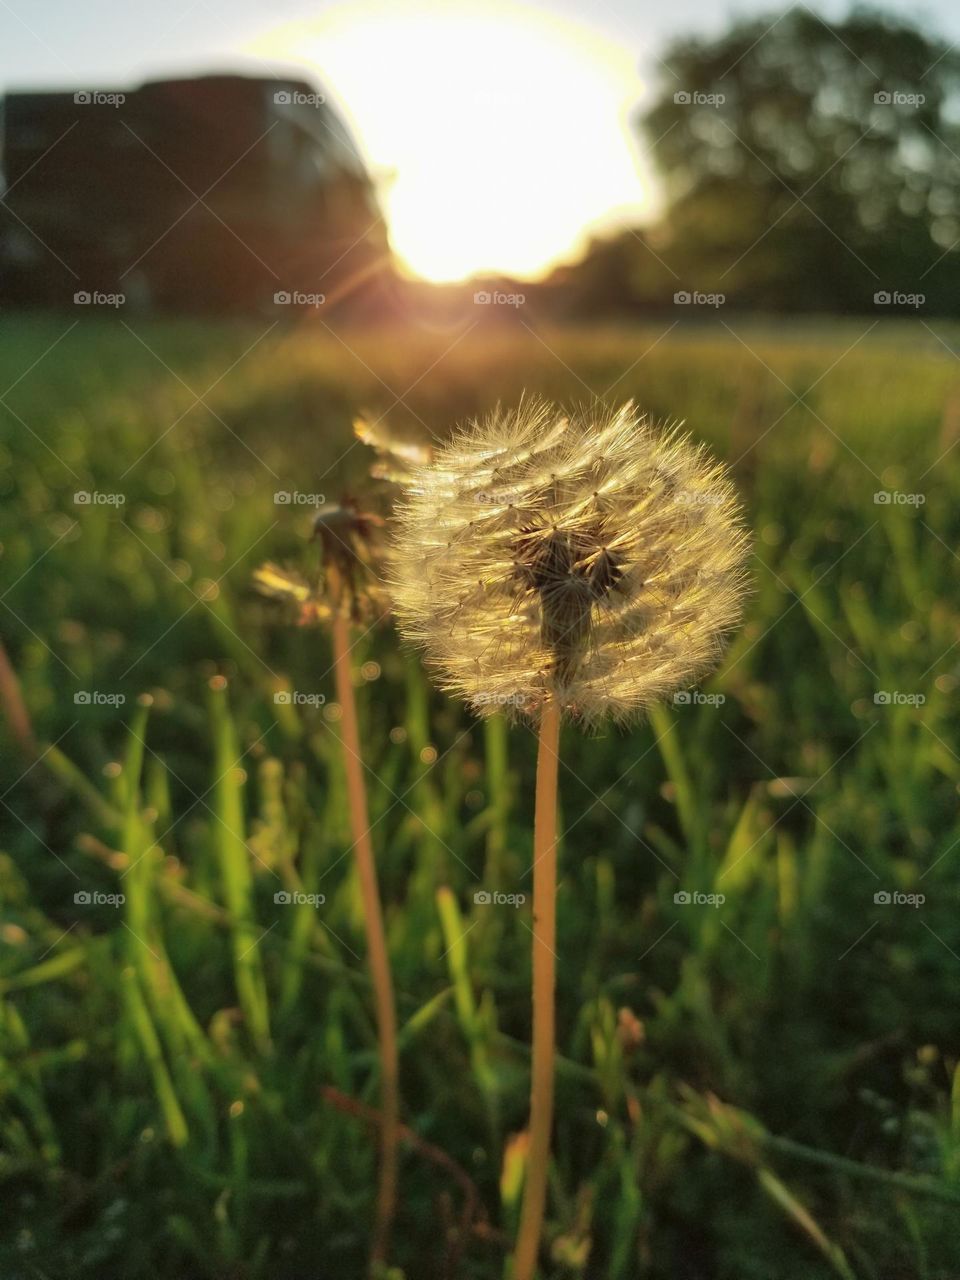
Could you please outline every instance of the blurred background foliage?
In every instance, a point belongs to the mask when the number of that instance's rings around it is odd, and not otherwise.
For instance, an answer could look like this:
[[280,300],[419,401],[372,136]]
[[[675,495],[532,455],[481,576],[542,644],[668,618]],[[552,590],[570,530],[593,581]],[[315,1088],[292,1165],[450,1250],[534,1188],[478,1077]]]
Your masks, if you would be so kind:
[[923,293],[928,313],[956,315],[960,276],[955,246],[960,238],[960,122],[957,111],[960,56],[951,44],[904,19],[865,9],[833,22],[799,5],[780,15],[738,21],[718,40],[686,36],[662,52],[660,96],[637,124],[664,181],[665,210],[654,228],[625,230],[608,241],[598,241],[582,263],[559,272],[555,282],[575,291],[578,305],[626,309],[641,303],[664,306],[678,289],[720,292],[737,308],[777,312],[871,312],[876,292]]

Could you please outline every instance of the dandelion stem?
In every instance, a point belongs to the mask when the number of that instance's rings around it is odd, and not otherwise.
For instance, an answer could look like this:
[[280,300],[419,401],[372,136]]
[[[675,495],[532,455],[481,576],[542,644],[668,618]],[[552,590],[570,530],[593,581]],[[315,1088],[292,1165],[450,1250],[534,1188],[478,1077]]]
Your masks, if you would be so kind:
[[399,1081],[396,1018],[392,980],[383,921],[383,916],[371,841],[350,658],[349,633],[347,619],[338,613],[333,620],[332,629],[335,683],[342,712],[340,728],[344,759],[353,845],[362,896],[369,964],[374,988],[381,1069],[381,1094],[380,1163],[376,1215],[370,1262],[372,1275],[386,1262],[396,1197],[399,1108]]
[[557,873],[556,828],[560,714],[559,704],[553,699],[546,701],[541,715],[536,784],[533,881],[533,1025],[529,1156],[514,1264],[514,1280],[532,1280],[535,1273],[545,1205],[553,1107],[555,1039],[555,909]]

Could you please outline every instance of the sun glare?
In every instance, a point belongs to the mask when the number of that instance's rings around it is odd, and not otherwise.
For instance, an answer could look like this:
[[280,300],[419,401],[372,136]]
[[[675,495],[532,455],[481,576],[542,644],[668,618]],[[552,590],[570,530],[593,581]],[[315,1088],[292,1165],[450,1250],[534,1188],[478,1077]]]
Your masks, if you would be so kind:
[[633,56],[592,32],[529,8],[510,5],[427,7],[394,3],[336,5],[314,20],[289,24],[259,37],[245,52],[278,66],[298,65],[326,86],[340,107],[377,182],[396,255],[415,274],[434,281],[454,281],[485,271],[535,277],[582,247],[587,229],[620,216],[643,213],[645,184],[637,167],[629,117],[641,89]]

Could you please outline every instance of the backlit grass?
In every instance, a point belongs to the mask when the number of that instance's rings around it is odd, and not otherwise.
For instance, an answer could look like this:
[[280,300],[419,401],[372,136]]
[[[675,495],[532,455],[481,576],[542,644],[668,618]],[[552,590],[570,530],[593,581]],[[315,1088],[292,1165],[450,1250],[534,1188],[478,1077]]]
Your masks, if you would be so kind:
[[[3,730],[0,968],[0,1161],[6,1224],[0,1245],[3,1276],[360,1277],[366,1265],[376,1190],[377,1040],[326,630],[293,627],[249,586],[253,568],[268,558],[313,567],[309,505],[274,502],[276,492],[338,497],[362,484],[369,459],[350,434],[353,413],[388,414],[401,431],[442,433],[455,420],[532,390],[567,403],[633,396],[657,418],[682,419],[732,466],[755,532],[753,600],[721,671],[685,703],[667,705],[633,733],[565,734],[561,768],[556,1120],[546,1222],[556,1277],[920,1277],[947,1280],[960,1269],[960,1097],[957,749],[960,371],[949,326],[728,324],[555,332],[332,335],[323,328],[91,321],[63,316],[0,328],[1,636],[44,756]],[[401,1174],[391,1260],[406,1276],[500,1277],[518,1219],[528,1098],[530,830],[536,744],[529,730],[482,724],[432,690],[388,626],[352,636],[368,798],[396,990],[401,1080]],[[76,492],[122,496],[123,502],[75,503]]]

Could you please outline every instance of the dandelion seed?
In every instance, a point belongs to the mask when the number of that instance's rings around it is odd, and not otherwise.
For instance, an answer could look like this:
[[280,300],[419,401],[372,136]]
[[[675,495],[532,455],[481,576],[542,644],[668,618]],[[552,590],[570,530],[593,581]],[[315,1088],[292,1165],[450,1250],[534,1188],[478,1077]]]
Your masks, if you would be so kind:
[[406,484],[417,467],[427,464],[432,456],[431,445],[399,437],[383,417],[373,420],[367,415],[359,415],[354,420],[353,427],[356,438],[375,451],[377,457],[370,469],[371,477],[392,484]]

